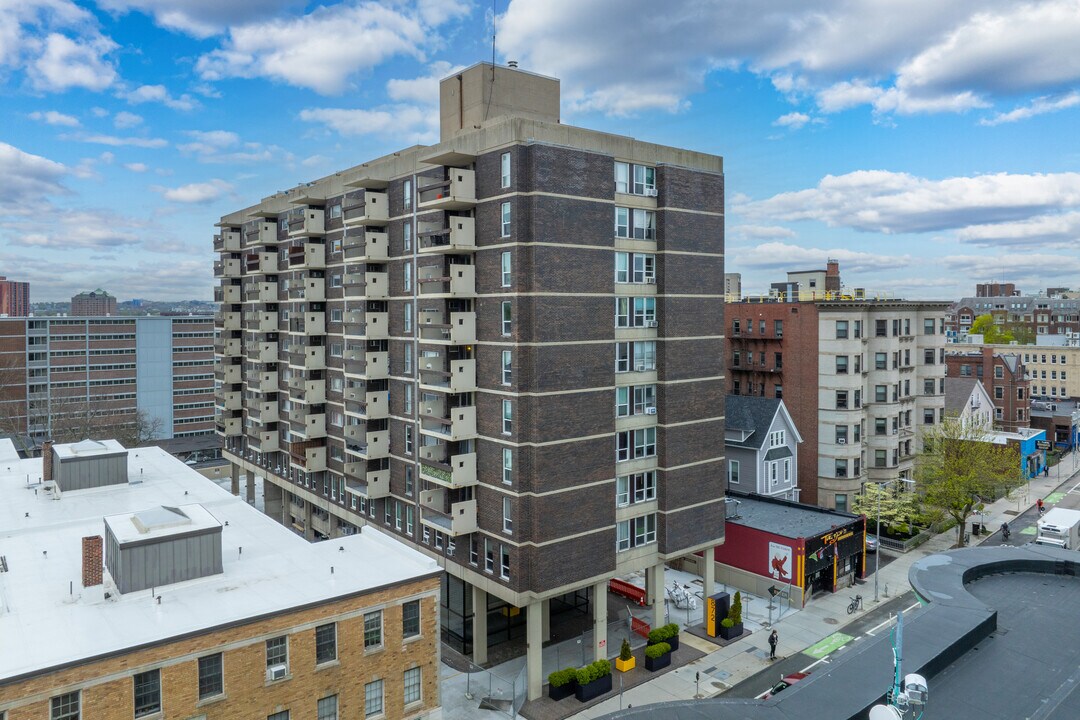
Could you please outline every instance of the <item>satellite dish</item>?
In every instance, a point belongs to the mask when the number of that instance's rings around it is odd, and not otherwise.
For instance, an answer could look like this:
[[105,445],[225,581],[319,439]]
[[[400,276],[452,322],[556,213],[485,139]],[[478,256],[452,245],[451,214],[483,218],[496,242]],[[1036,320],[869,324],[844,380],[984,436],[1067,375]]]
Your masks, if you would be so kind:
[[891,706],[877,705],[871,708],[869,715],[869,720],[902,720],[903,717],[897,709]]

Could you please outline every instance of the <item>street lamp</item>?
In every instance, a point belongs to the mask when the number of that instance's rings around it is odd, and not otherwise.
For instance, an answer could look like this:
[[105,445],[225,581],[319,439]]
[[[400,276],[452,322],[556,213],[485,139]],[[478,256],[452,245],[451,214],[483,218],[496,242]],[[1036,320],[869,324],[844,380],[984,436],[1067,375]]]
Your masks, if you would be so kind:
[[[877,546],[875,552],[874,593],[874,603],[878,602],[879,596],[879,576],[881,545],[880,542],[880,507],[881,493],[877,497],[877,504],[876,534]],[[883,490],[894,483],[899,482],[907,484],[914,484],[914,481],[904,478],[898,478],[878,483],[879,488]]]

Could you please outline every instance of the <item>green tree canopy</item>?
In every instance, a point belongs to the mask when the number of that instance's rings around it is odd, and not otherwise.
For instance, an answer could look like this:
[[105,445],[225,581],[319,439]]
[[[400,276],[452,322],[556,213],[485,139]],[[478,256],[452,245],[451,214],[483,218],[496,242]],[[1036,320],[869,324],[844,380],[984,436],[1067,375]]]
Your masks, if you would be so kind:
[[939,509],[957,522],[957,547],[964,545],[964,525],[967,519],[980,504],[1004,495],[1025,483],[1018,449],[991,443],[989,434],[984,426],[954,417],[947,417],[943,422],[926,430],[923,437],[925,450],[916,458],[915,476],[919,493],[926,504]]
[[887,487],[871,482],[865,483],[862,493],[853,498],[851,506],[853,512],[867,516],[869,529],[879,516],[883,524],[909,523],[917,511],[916,495],[911,492],[898,479]]
[[983,335],[985,344],[1008,344],[1014,340],[1014,334],[1006,327],[995,324],[993,314],[984,314],[976,317],[969,330],[969,334],[979,334]]

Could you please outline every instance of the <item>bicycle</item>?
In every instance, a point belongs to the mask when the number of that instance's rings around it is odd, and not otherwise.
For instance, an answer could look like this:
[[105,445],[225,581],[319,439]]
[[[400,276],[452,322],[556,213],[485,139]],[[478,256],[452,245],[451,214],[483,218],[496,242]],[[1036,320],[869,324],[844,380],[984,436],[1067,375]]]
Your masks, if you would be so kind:
[[857,610],[861,608],[862,604],[862,599],[861,595],[857,594],[854,598],[850,598],[850,602],[847,608],[847,614],[854,614]]

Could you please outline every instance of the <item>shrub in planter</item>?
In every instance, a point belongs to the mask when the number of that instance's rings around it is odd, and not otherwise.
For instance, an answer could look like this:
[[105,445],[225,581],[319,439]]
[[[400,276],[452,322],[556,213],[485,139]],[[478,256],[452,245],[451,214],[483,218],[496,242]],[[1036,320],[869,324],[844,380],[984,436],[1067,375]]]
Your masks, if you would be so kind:
[[741,625],[742,621],[741,616],[742,607],[741,596],[741,592],[736,591],[732,604],[729,610],[728,617],[737,625]]
[[645,653],[646,657],[645,666],[650,671],[656,671],[671,664],[671,647],[667,642],[662,642],[647,647]]
[[607,660],[599,660],[576,670],[577,686],[575,694],[579,701],[585,702],[612,690],[611,666]]
[[721,639],[730,640],[740,637],[743,632],[743,623],[734,621],[729,612],[729,616],[721,621],[719,630]]
[[628,672],[636,667],[636,660],[633,654],[628,640],[624,639],[622,643],[619,656],[616,660],[616,668],[621,672]]
[[672,623],[657,628],[651,631],[648,636],[647,645],[654,645],[661,642],[670,644],[673,650],[678,648],[678,639],[679,625]]
[[549,686],[548,694],[550,698],[557,701],[574,694],[577,687],[577,672],[573,667],[553,672],[548,676]]

